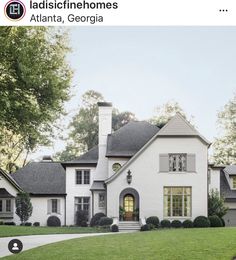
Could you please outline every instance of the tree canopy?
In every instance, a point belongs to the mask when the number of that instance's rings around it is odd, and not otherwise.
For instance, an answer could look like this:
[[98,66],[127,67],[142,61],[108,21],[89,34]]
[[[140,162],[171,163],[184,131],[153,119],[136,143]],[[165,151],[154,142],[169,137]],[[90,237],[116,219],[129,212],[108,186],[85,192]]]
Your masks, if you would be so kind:
[[[0,141],[1,151],[4,150],[5,142],[7,137],[12,138],[19,139],[25,150],[32,150],[39,144],[48,144],[52,131],[54,122],[63,111],[63,103],[69,99],[69,91],[72,72],[65,57],[69,51],[67,33],[63,30],[50,27],[0,27],[0,128],[1,126]],[[8,135],[4,135],[7,131]]]
[[213,152],[214,150],[213,159],[215,164],[221,165],[236,164],[236,93],[230,101],[225,105],[222,111],[218,113],[218,119],[217,123],[219,127],[222,131],[222,135],[220,137],[216,138],[215,142],[213,144]]
[[[87,151],[93,147],[98,144],[98,109],[97,102],[104,101],[102,94],[93,90],[89,90],[83,94],[82,98],[82,102],[77,114],[73,118],[71,122],[68,127],[69,133],[66,139],[67,143],[65,150],[56,154],[56,158],[63,161],[73,159],[83,153]],[[130,121],[135,120],[135,116],[133,113],[126,111],[120,113],[118,109],[113,109],[112,122],[112,127],[113,131],[118,129]]]

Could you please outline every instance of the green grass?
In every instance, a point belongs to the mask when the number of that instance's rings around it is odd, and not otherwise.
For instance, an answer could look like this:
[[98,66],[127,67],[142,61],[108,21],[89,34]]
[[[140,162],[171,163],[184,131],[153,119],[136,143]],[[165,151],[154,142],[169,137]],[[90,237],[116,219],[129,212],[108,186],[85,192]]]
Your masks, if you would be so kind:
[[33,249],[23,252],[18,255],[13,255],[2,259],[36,260],[40,259],[61,260],[78,260],[82,259],[86,260],[103,259],[110,260],[117,259],[147,260],[151,259],[156,260],[160,259],[173,260],[206,260],[210,259],[215,260],[221,259],[224,260],[231,259],[236,253],[236,228],[207,228],[205,229],[181,229],[161,230],[149,232],[141,232],[126,234],[111,235],[96,237],[92,237],[69,240]]
[[18,236],[31,235],[35,235],[56,234],[70,234],[85,233],[89,233],[106,232],[106,230],[93,227],[40,227],[14,226],[10,226],[0,225],[0,237]]

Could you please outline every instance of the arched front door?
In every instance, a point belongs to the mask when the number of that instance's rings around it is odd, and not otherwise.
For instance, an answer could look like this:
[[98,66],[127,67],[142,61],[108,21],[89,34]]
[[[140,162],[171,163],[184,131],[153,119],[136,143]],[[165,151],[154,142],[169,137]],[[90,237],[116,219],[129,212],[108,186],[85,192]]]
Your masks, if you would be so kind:
[[134,213],[135,199],[133,195],[131,194],[127,194],[124,196],[124,200],[123,205],[125,213],[124,216],[124,220],[128,221],[132,221],[133,219]]

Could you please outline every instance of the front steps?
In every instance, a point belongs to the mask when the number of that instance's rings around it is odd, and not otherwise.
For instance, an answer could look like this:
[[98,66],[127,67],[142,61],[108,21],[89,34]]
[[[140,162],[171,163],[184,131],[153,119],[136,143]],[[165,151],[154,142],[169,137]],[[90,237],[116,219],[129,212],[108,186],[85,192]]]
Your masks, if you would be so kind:
[[118,227],[119,225],[119,231],[139,231],[140,229],[140,223],[137,221],[120,221]]

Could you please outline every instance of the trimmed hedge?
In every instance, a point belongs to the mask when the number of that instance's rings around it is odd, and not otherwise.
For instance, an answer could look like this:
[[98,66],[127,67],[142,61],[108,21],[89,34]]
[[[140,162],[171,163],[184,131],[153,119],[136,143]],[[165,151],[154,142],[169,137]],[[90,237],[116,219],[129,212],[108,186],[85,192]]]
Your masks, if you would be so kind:
[[53,227],[57,227],[61,226],[61,222],[59,218],[56,216],[50,216],[47,220],[47,226]]
[[101,217],[99,221],[99,226],[109,226],[113,223],[113,219],[108,217]]
[[76,212],[76,226],[78,226],[82,227],[87,226],[87,211],[81,210],[80,210]]
[[90,225],[91,227],[98,226],[99,225],[99,221],[102,217],[106,217],[106,215],[104,213],[100,212],[98,213],[97,213],[91,218]]
[[192,221],[190,220],[185,220],[184,222],[183,220],[182,226],[185,228],[193,228],[193,226],[194,226]]
[[149,226],[147,224],[143,224],[145,225],[142,225],[140,231],[149,231]]
[[23,225],[28,226],[32,226],[32,223],[31,222],[27,222]]
[[14,222],[4,222],[4,225],[15,226],[17,224]]
[[119,228],[118,225],[115,224],[111,226],[111,232],[119,232]]
[[40,222],[35,222],[34,221],[33,226],[38,227],[36,226],[40,226]]
[[2,221],[0,221],[0,225],[4,225],[4,222]]
[[223,225],[222,221],[221,220],[217,215],[212,215],[214,216],[209,216],[209,218],[208,218],[210,222],[210,226],[213,227],[222,227]]
[[171,223],[171,227],[174,228],[181,228],[182,226],[182,222],[178,220],[173,220]]
[[204,216],[199,216],[195,218],[193,224],[195,225],[193,226],[199,228],[204,227],[210,227],[210,222],[208,218]]
[[146,224],[151,224],[155,226],[155,228],[158,228],[159,224],[159,218],[156,216],[150,216],[152,217],[148,217],[146,220]]
[[160,223],[162,228],[170,228],[171,226],[171,222],[169,220],[165,219],[160,222],[162,223]]

